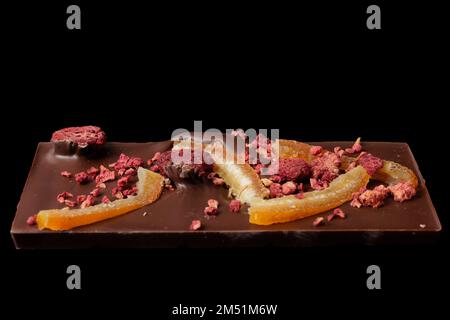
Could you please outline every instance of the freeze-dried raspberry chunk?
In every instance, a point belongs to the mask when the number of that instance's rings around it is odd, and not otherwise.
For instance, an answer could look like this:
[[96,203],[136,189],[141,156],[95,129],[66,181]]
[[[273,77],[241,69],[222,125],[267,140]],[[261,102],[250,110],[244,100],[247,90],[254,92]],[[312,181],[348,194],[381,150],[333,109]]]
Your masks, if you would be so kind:
[[89,178],[89,175],[85,172],[80,172],[75,174],[75,181],[80,184],[82,184],[88,182]]
[[364,167],[369,174],[372,175],[379,169],[383,167],[383,160],[372,155],[368,153],[362,152],[357,161],[357,165],[358,164]]
[[393,196],[395,201],[402,202],[406,200],[409,200],[416,195],[416,189],[409,183],[399,183],[388,187]]
[[239,212],[241,207],[241,202],[239,200],[233,199],[235,200],[231,200],[229,204],[229,208],[231,212]]
[[53,133],[51,140],[52,142],[65,141],[76,143],[81,147],[85,147],[89,145],[103,145],[106,141],[106,135],[104,131],[100,128],[95,126],[82,126],[80,127],[70,127],[58,130]]
[[72,198],[73,196],[74,195],[68,192],[63,192],[57,195],[57,201],[60,203],[64,203],[65,200],[69,198]]
[[201,221],[199,220],[193,220],[191,223],[190,228],[188,229],[193,230],[197,230],[201,228]]
[[67,171],[63,171],[59,174],[61,174],[61,176],[69,178],[72,176],[72,173],[71,173]]
[[93,205],[95,201],[93,196],[91,195],[87,195],[86,200],[85,200],[81,203],[80,208],[84,208],[89,207]]
[[115,172],[110,170],[102,165],[100,167],[100,173],[96,176],[95,180],[97,184],[102,183],[116,179],[115,178]]

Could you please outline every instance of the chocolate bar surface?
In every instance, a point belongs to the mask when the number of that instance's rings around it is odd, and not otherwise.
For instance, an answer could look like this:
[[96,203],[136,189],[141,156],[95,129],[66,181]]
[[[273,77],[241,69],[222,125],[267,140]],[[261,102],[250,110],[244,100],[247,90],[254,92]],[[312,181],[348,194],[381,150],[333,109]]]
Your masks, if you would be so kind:
[[[32,249],[71,248],[140,248],[185,246],[192,247],[282,246],[307,246],[340,244],[421,243],[432,241],[439,233],[441,226],[423,179],[408,145],[404,143],[376,142],[364,142],[364,149],[382,159],[395,161],[412,169],[419,178],[419,189],[416,197],[409,201],[398,203],[389,198],[381,208],[353,208],[347,203],[340,207],[347,213],[347,219],[338,219],[319,227],[314,227],[312,223],[317,216],[325,217],[329,212],[288,223],[263,226],[250,224],[246,206],[242,208],[240,213],[233,213],[227,208],[230,201],[227,188],[209,183],[184,182],[173,191],[165,190],[159,200],[152,204],[121,216],[68,231],[38,230],[37,226],[28,226],[26,219],[40,210],[62,207],[56,201],[56,195],[64,191],[79,194],[89,194],[94,185],[80,185],[61,176],[60,172],[66,170],[74,173],[86,170],[92,166],[107,165],[116,161],[121,153],[149,159],[158,151],[170,150],[173,144],[169,141],[164,142],[134,143],[107,142],[105,146],[105,151],[99,158],[87,158],[79,155],[65,156],[55,154],[53,143],[45,142],[39,144],[30,172],[21,196],[11,230],[16,248]],[[209,198],[219,200],[220,213],[215,217],[205,218],[203,212]],[[313,142],[331,150],[335,146],[350,147],[352,142]],[[193,219],[201,219],[203,228],[196,231],[188,230]],[[115,185],[115,181],[107,183],[109,189]]]

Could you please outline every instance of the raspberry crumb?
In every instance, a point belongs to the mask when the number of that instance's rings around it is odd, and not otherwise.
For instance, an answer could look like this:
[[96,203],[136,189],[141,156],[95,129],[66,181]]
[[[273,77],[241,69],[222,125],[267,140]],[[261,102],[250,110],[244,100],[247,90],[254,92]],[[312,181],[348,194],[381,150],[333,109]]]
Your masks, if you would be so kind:
[[344,213],[342,209],[338,208],[336,208],[335,210],[334,208],[333,215],[334,216],[336,216],[342,219],[346,218],[346,214]]
[[193,230],[197,230],[201,228],[201,221],[199,220],[193,220],[191,223],[190,228],[188,229]]
[[103,197],[101,201],[103,203],[110,203],[111,201],[106,195],[104,196]]
[[129,176],[134,175],[138,174],[137,173],[136,169],[132,168],[127,169],[124,173],[124,175],[128,175]]
[[100,195],[100,188],[96,188],[94,189],[89,193],[93,196],[96,197]]
[[312,156],[313,155],[315,156],[321,153],[323,148],[320,146],[313,146],[310,148],[310,152]]
[[80,172],[75,174],[75,181],[80,184],[86,183],[89,179],[89,177],[87,173],[85,172]]
[[35,214],[36,215],[29,216],[26,221],[27,224],[31,226],[36,224],[37,223],[36,219],[37,221],[37,215]]
[[127,185],[130,179],[130,176],[123,176],[125,177],[121,177],[117,182],[117,185],[119,188],[124,187]]
[[87,197],[86,195],[78,195],[76,199],[77,203],[81,204],[81,203],[85,201]]
[[72,173],[71,173],[67,171],[63,171],[59,174],[61,174],[61,176],[69,178],[72,176]]
[[152,157],[151,162],[158,161],[160,159],[161,153],[162,152],[156,152],[154,156]]
[[216,178],[218,177],[214,178],[213,178],[212,182],[214,183],[212,184],[219,186],[224,184],[224,180],[221,178]]
[[317,217],[313,222],[313,226],[316,227],[324,224],[325,222],[323,217]]
[[106,184],[104,183],[98,183],[97,185],[96,183],[96,188],[105,189],[106,189]]
[[159,168],[158,165],[154,165],[150,167],[150,170],[154,172],[159,172]]
[[64,202],[67,207],[74,207],[76,206],[76,202],[74,201],[69,200],[65,200]]
[[235,212],[235,213],[240,211],[241,206],[241,202],[239,200],[233,199],[235,200],[231,200],[229,204],[229,208],[231,212]]
[[57,201],[60,203],[64,203],[65,200],[69,198],[72,198],[73,196],[74,195],[68,192],[63,192],[57,195]]
[[297,185],[293,182],[292,181],[288,181],[282,185],[282,193],[285,195],[287,195],[295,193],[297,189]]
[[85,208],[89,207],[93,205],[95,200],[94,201],[94,197],[91,195],[87,195],[86,200],[81,203],[80,208]]
[[278,183],[272,183],[269,187],[270,194],[270,198],[275,198],[284,196],[283,195],[282,188],[280,184]]
[[208,216],[215,215],[218,213],[218,209],[213,207],[205,207],[204,212],[204,214]]
[[301,191],[300,193],[298,193],[294,196],[298,199],[304,199],[304,195]]
[[217,209],[219,205],[218,201],[214,199],[209,199],[208,202],[207,201],[209,207],[212,207]]

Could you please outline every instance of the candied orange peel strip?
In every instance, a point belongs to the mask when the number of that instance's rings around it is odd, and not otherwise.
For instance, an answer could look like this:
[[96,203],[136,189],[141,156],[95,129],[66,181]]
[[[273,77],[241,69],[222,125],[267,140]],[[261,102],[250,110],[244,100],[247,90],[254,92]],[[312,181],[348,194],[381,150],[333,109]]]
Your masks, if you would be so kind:
[[260,225],[267,225],[288,222],[300,219],[332,209],[339,206],[352,199],[352,193],[357,192],[368,183],[370,177],[366,170],[361,166],[357,167],[341,175],[331,182],[328,188],[320,190],[304,193],[304,199],[299,199],[292,195],[274,199],[254,201],[249,209],[250,219],[250,223]]
[[[371,178],[389,185],[396,184],[400,182],[407,182],[417,188],[418,184],[418,180],[417,177],[412,170],[398,163],[392,161],[384,160],[384,164]],[[310,154],[310,145],[293,140],[288,140],[280,139],[279,142],[280,158],[301,158],[309,163],[313,158]],[[352,157],[344,156],[342,158],[342,168],[345,169],[356,159]]]
[[37,216],[37,224],[40,229],[63,230],[69,230],[76,227],[90,224],[118,216],[152,203],[158,199],[163,189],[163,177],[160,175],[149,170],[139,167],[138,170],[137,195],[107,203],[98,204],[93,206],[81,209],[61,209],[41,210]]

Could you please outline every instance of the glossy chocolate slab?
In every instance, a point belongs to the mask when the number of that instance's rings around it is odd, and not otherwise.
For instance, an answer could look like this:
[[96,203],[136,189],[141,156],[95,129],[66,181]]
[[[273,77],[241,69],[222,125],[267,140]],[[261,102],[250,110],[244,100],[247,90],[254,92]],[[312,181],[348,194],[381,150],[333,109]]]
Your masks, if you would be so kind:
[[[91,166],[107,165],[116,161],[120,153],[149,159],[158,151],[170,150],[171,142],[159,142],[157,143],[107,143],[104,155],[97,159],[90,159],[80,156],[59,156],[54,154],[52,143],[40,143],[19,203],[11,231],[17,248],[40,248],[157,247],[187,246],[196,247],[241,246],[264,246],[269,245],[294,246],[340,244],[417,243],[429,242],[437,236],[441,226],[429,195],[412,154],[406,143],[364,142],[364,149],[381,158],[398,162],[409,167],[418,175],[421,185],[417,196],[411,201],[400,203],[388,199],[383,207],[377,209],[369,208],[353,208],[346,204],[341,207],[349,216],[345,220],[337,219],[320,227],[312,227],[315,216],[289,223],[266,226],[249,225],[247,212],[243,208],[240,213],[231,213],[228,209],[228,190],[224,187],[218,187],[208,183],[185,183],[172,192],[165,191],[160,199],[155,203],[119,217],[64,232],[40,231],[34,226],[27,226],[26,218],[42,209],[63,207],[56,200],[56,195],[67,190],[75,195],[89,193],[95,185],[91,184],[81,186],[59,175],[64,169],[74,173],[85,170]],[[209,198],[217,199],[220,203],[220,214],[215,218],[206,219],[203,214],[203,210]],[[204,227],[202,231],[189,231],[189,225],[193,219],[200,219]],[[337,145],[345,147],[350,146],[350,142],[313,143],[329,149]],[[109,182],[108,189],[112,188],[116,182]]]

